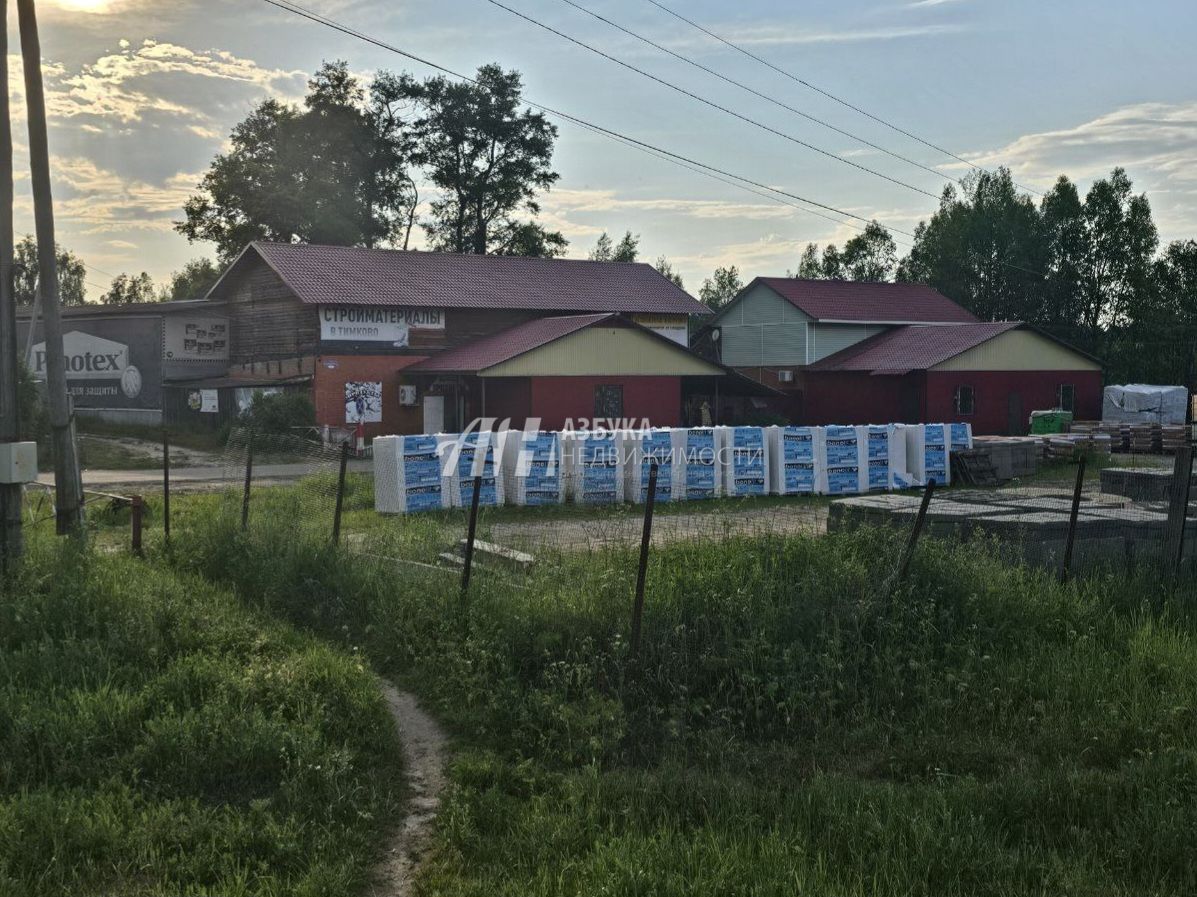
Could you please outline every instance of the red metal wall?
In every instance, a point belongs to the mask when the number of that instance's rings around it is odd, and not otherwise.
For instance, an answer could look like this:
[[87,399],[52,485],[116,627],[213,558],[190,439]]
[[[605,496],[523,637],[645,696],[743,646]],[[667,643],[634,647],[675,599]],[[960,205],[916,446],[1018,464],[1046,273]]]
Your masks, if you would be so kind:
[[342,427],[347,426],[345,418],[345,383],[350,382],[381,382],[383,386],[382,399],[382,424],[366,424],[364,428],[367,438],[394,433],[420,433],[422,428],[422,411],[420,407],[404,407],[400,405],[398,390],[401,370],[421,360],[425,356],[404,356],[327,355],[318,357],[313,384],[313,396],[318,424]]
[[810,373],[803,374],[805,407],[802,423],[811,425],[889,423],[894,422],[919,422],[925,420],[923,412],[923,374],[917,373],[901,376],[873,376],[867,373],[846,372]]
[[[1058,385],[1071,383],[1075,389],[1075,406],[1074,415],[1077,420],[1099,420],[1101,416],[1102,388],[1102,375],[1100,371],[987,371],[983,372],[946,371],[926,373],[928,421],[966,421],[972,424],[974,433],[988,435],[1019,435],[1027,432],[1027,423],[1030,413],[1035,410],[1048,410],[1056,407]],[[960,416],[955,413],[954,401],[956,389],[961,385],[973,386],[975,410],[972,416]],[[1016,399],[1019,423],[1015,433],[1010,433],[1011,396]]]
[[[623,417],[636,419],[637,426],[641,419],[647,419],[652,426],[679,426],[682,420],[681,378],[676,376],[627,376],[621,377],[563,376],[531,378],[531,398],[529,415],[541,418],[542,429],[562,429],[566,420],[577,421],[594,418],[595,388],[600,385],[623,385]],[[488,392],[488,414],[490,410],[490,397]]]

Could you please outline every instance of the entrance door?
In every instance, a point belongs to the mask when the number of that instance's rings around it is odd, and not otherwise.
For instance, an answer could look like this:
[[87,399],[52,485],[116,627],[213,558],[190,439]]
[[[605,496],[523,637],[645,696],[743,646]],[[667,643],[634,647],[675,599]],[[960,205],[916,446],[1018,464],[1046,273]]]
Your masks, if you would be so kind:
[[912,377],[906,377],[900,388],[900,407],[899,411],[901,423],[918,423],[922,417],[922,399],[919,385]]
[[1023,402],[1019,392],[1011,392],[1008,397],[1008,412],[1007,435],[1025,435],[1027,426],[1024,416]]
[[445,432],[445,397],[438,395],[426,395],[423,401],[423,433],[428,434],[435,434]]

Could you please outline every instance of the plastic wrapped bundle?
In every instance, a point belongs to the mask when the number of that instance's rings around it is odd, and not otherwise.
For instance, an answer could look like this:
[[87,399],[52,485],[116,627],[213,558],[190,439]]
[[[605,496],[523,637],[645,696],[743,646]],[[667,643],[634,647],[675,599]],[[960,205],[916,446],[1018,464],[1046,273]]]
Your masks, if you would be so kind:
[[673,499],[675,479],[674,459],[678,448],[683,441],[681,437],[682,432],[669,429],[652,429],[624,432],[621,449],[627,465],[626,470],[625,496],[628,500],[638,503],[646,502],[652,462],[656,462],[658,466],[658,476],[655,495],[655,502],[669,501]]
[[373,452],[376,511],[385,514],[394,514],[441,509],[448,506],[448,481],[444,476],[438,438],[432,435],[382,436],[373,440]]
[[874,492],[910,488],[911,480],[907,467],[905,425],[900,424],[865,425],[858,428],[865,445],[865,453],[867,466],[866,491]]
[[967,423],[952,423],[948,425],[949,429],[949,443],[951,452],[967,451],[973,449],[973,437],[971,424]]
[[567,478],[564,473],[560,434],[555,432],[511,430],[499,433],[506,498],[510,504],[536,506],[561,504],[565,502]]
[[566,461],[567,476],[570,482],[570,494],[574,502],[585,504],[605,504],[618,503],[624,501],[624,459],[621,450],[624,440],[622,433],[602,430],[564,432],[560,434],[563,454]]
[[768,493],[769,473],[769,459],[764,429],[760,427],[719,427],[719,434],[725,494],[729,496],[764,495]]
[[784,427],[773,426],[767,429],[769,450],[770,492],[777,495],[811,494],[816,491],[817,481],[816,447],[822,436],[821,428],[788,426]]
[[906,431],[908,424],[889,424],[888,428],[889,432],[889,481],[891,489],[898,490],[911,488],[914,484],[909,468],[907,449]]
[[949,428],[943,424],[922,424],[906,426],[907,465],[914,486],[925,486],[929,480],[935,480],[937,486],[947,486],[950,481],[949,452]]
[[495,507],[504,504],[504,484],[502,475],[501,456],[497,443],[497,435],[491,431],[472,431],[465,434],[441,434],[437,436],[441,453],[449,471],[449,493],[451,505],[457,507],[470,507],[472,503],[475,480],[481,477],[479,505],[483,507]]
[[852,426],[827,426],[822,429],[821,439],[817,442],[817,464],[819,468],[818,490],[821,494],[834,495],[845,495],[858,494],[868,490],[867,480],[868,462],[866,441],[862,431],[867,428]]
[[677,500],[699,500],[719,497],[723,490],[723,480],[719,457],[719,435],[713,427],[701,428],[677,429],[672,431],[675,448],[673,497]]

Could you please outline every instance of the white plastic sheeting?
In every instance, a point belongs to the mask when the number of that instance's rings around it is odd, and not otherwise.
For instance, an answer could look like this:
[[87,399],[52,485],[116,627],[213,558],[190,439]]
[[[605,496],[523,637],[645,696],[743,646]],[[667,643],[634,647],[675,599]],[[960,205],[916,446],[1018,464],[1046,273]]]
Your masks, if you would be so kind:
[[1187,419],[1188,393],[1186,387],[1138,384],[1119,385],[1104,388],[1102,418],[1103,422],[1116,423],[1156,423],[1164,425],[1184,425]]

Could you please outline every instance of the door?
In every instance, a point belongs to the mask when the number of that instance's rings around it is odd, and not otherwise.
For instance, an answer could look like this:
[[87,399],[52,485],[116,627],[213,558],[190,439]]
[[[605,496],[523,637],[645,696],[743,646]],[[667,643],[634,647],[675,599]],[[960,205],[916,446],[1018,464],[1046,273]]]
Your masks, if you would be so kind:
[[906,377],[900,388],[900,422],[907,423],[916,423],[922,420],[922,398],[919,384],[912,377]]
[[1008,397],[1008,410],[1007,435],[1025,435],[1027,428],[1027,424],[1025,419],[1021,394],[1017,392],[1011,392]]
[[445,397],[440,395],[425,395],[423,403],[423,433],[428,434],[435,434],[445,432]]

